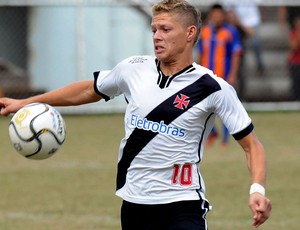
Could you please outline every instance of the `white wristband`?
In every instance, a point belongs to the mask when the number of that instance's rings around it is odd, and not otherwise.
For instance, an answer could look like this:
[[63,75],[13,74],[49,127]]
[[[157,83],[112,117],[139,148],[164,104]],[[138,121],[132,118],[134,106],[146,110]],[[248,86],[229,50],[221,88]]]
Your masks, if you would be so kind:
[[250,188],[250,190],[249,194],[252,194],[256,192],[261,194],[261,195],[265,196],[265,188],[261,185],[257,183],[253,183]]

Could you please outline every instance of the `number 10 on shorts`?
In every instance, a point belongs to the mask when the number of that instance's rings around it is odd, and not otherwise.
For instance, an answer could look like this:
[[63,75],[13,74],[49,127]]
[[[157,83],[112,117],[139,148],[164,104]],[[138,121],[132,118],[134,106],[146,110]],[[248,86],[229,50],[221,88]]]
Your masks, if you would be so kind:
[[173,167],[173,173],[172,180],[172,184],[179,184],[181,185],[188,186],[192,184],[192,165],[190,164],[178,165],[180,164],[175,164]]

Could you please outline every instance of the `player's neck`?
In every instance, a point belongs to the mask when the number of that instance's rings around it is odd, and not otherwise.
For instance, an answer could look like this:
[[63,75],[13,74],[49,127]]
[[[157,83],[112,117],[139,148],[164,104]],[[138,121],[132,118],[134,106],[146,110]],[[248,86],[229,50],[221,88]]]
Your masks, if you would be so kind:
[[160,66],[161,71],[163,72],[165,76],[171,76],[177,73],[187,67],[191,65],[193,62],[192,58],[190,59],[186,58],[188,59],[185,59],[174,61],[167,62],[161,61]]

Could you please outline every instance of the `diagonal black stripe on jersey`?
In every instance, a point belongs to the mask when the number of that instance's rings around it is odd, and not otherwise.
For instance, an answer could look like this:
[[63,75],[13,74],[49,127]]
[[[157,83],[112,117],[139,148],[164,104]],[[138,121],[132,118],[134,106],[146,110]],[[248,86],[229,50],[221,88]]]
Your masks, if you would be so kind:
[[[208,74],[204,75],[195,82],[179,91],[164,101],[149,113],[146,117],[147,120],[160,123],[162,120],[167,125],[169,124],[178,117],[198,103],[213,93],[221,89],[219,84],[211,77]],[[123,150],[123,154],[118,164],[117,181],[117,189],[121,188],[125,185],[127,171],[130,165],[133,160],[137,155],[158,133],[146,130],[136,128],[132,133],[128,139],[126,144]],[[180,109],[174,106],[174,102],[177,96],[182,95],[188,96],[189,102],[187,106]]]

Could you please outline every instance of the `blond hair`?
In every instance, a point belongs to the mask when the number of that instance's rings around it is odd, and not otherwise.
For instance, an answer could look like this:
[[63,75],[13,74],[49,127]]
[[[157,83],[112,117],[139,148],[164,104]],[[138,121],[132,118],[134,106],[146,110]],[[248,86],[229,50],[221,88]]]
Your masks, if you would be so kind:
[[163,0],[154,5],[152,9],[152,12],[154,16],[161,13],[173,13],[178,14],[182,19],[185,27],[191,26],[195,26],[197,28],[197,32],[194,43],[195,44],[198,42],[201,30],[202,21],[201,18],[201,14],[199,10],[186,1],[184,0]]

